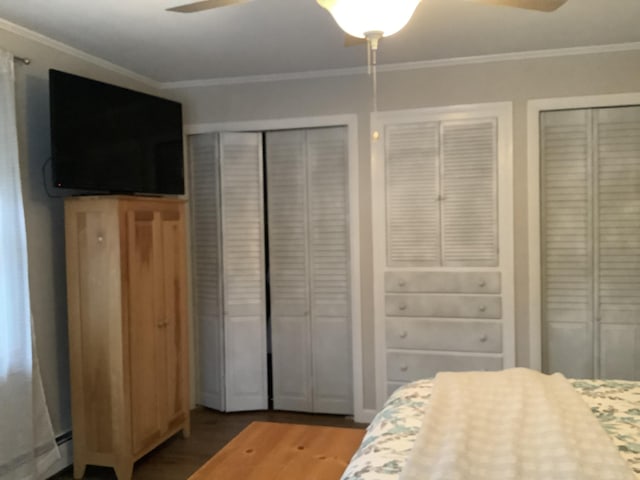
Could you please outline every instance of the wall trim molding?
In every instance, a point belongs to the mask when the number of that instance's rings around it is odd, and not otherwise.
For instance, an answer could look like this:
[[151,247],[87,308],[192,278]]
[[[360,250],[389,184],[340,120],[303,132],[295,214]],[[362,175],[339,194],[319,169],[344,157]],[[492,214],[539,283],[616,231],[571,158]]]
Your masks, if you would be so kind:
[[44,478],[48,478],[60,472],[73,464],[73,441],[71,435],[71,430],[57,437],[57,439],[60,457],[45,473]]
[[[390,64],[379,64],[377,68],[379,73],[384,72],[407,71],[434,68],[450,67],[477,64],[570,56],[635,51],[640,50],[640,42],[630,42],[617,44],[589,46],[495,54],[451,58]],[[361,75],[367,74],[367,66],[344,68],[275,74],[255,75],[193,80],[161,83],[160,89],[183,89],[270,82],[302,80],[310,80],[322,78]]]
[[[0,28],[93,64],[97,66],[140,82],[158,90],[172,90],[218,86],[315,79],[368,74],[366,66],[285,73],[198,79],[172,82],[162,82],[145,76],[41,34],[27,28],[0,18]],[[378,65],[378,72],[406,71],[477,64],[568,56],[623,52],[640,50],[640,41],[614,44],[586,46],[541,50],[470,56]]]
[[[105,69],[143,83],[150,87],[160,90],[162,87],[162,83],[145,76],[139,74],[93,55],[41,34],[21,26],[0,18],[0,28],[30,40],[41,44]],[[21,52],[14,52],[18,55],[23,56],[29,56]]]
[[540,113],[547,110],[555,110],[636,105],[640,105],[640,92],[629,92],[620,94],[534,99],[527,102],[527,151],[528,217],[529,296],[529,367],[538,370],[542,370],[542,316],[541,267],[540,222],[540,157],[539,140],[540,136],[539,121]]

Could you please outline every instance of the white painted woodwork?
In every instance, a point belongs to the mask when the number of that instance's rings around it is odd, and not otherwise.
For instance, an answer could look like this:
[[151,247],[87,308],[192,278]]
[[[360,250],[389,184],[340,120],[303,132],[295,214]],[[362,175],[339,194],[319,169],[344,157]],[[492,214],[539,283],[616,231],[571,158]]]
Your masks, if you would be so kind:
[[256,133],[220,133],[220,181],[222,248],[225,357],[226,411],[253,410],[266,409],[268,405],[266,362],[267,358],[265,280],[265,250],[262,157],[262,146],[261,135]]
[[496,104],[380,113],[372,116],[372,128],[382,133],[379,141],[373,143],[374,279],[377,346],[378,402],[383,402],[388,393],[404,382],[433,375],[442,370],[493,370],[515,366],[512,191],[511,118],[509,105]]
[[423,271],[419,272],[411,271],[386,271],[385,276],[385,291],[392,293],[413,293],[420,292],[443,293],[492,293],[499,294],[501,290],[500,277],[500,272],[459,272],[445,271],[431,272]]
[[499,370],[503,368],[503,362],[500,355],[460,354],[450,354],[443,352],[417,351],[390,351],[387,355],[387,375],[390,382],[408,382],[422,378],[434,377],[439,371]]
[[390,266],[429,266],[441,264],[440,241],[440,216],[439,145],[440,135],[438,122],[421,122],[412,124],[388,125],[385,129],[385,174],[387,262]]
[[492,353],[502,353],[502,327],[500,322],[494,321],[463,320],[390,317],[386,323],[386,341],[389,349],[434,350]]
[[312,393],[310,319],[308,219],[306,142],[306,132],[302,130],[287,130],[267,133],[266,138],[269,257],[273,390],[274,408],[284,410],[313,411]]
[[446,266],[460,266],[464,267],[479,266],[497,266],[498,259],[497,176],[497,135],[495,119],[466,121],[442,122],[441,178],[441,212],[442,264]]
[[640,354],[636,348],[637,328],[640,323],[640,298],[637,293],[640,286],[640,106],[544,112],[541,117],[541,223],[543,367],[546,371],[560,371],[572,377],[640,379]]
[[345,414],[353,412],[352,388],[351,321],[348,167],[346,128],[339,128],[267,132],[266,137],[270,283],[274,408],[281,409]]
[[224,367],[224,349],[221,271],[219,164],[219,145],[217,133],[190,135],[188,145],[191,171],[190,184],[190,192],[193,288],[194,308],[193,314],[197,328],[197,335],[199,375],[199,397],[197,401],[201,405],[221,411],[225,410],[223,365]]
[[499,296],[469,295],[426,294],[412,295],[388,294],[386,298],[386,315],[391,316],[442,317],[461,318],[493,318],[497,319],[502,317],[501,300]]
[[252,133],[193,134],[189,139],[189,148],[192,156],[191,193],[193,197],[192,218],[194,227],[193,248],[196,320],[199,333],[199,356],[201,376],[201,402],[207,406],[227,411],[258,410],[268,408],[267,379],[265,273],[262,156],[261,135]]

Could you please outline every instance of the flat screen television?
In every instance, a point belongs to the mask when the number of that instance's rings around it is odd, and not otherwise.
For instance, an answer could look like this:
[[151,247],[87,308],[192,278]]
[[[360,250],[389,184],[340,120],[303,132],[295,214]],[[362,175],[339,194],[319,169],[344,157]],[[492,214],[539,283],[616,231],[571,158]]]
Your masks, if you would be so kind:
[[49,73],[51,142],[51,160],[54,187],[102,193],[131,193],[165,195],[184,194],[183,141],[181,103],[51,69]]

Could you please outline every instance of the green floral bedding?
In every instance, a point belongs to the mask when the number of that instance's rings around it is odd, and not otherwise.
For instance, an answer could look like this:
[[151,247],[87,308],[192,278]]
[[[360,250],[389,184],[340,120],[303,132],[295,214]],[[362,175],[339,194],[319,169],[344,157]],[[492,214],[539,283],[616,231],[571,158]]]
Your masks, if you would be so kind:
[[[391,396],[369,426],[365,438],[342,476],[342,480],[397,480],[413,444],[416,435],[422,423],[423,412],[431,394],[432,380],[426,379],[410,383],[398,389]],[[572,385],[590,407],[592,411],[619,450],[621,455],[630,465],[636,476],[640,480],[640,382],[605,380],[569,380]]]

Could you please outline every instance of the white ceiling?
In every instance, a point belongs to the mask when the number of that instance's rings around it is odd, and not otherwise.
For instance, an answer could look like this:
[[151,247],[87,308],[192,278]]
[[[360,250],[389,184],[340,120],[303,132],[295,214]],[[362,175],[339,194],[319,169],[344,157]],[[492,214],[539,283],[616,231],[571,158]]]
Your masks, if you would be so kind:
[[[344,48],[342,33],[328,13],[313,0],[255,0],[249,3],[189,14],[168,12],[164,9],[188,2],[179,0],[2,0],[0,4],[0,18],[21,26],[161,83],[360,67],[366,63],[365,46]],[[382,41],[378,58],[379,64],[414,62],[507,53],[605,45],[615,45],[640,42],[640,0],[571,0],[553,14],[504,7],[484,5],[464,0],[423,0],[410,23],[403,31]]]

